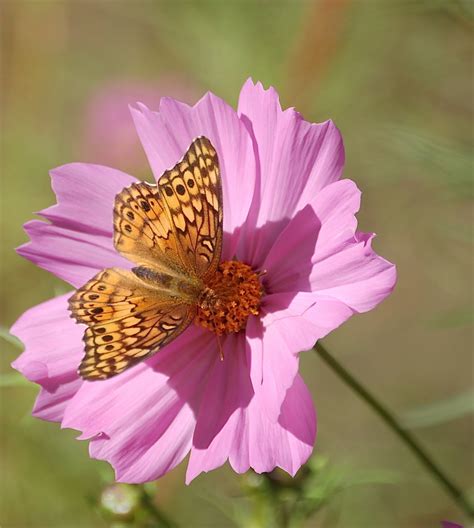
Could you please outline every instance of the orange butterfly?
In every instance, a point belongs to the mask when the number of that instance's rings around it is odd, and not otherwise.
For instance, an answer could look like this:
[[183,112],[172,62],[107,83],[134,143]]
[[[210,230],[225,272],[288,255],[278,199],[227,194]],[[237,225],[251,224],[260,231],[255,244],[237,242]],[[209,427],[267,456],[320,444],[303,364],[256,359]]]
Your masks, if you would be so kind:
[[86,380],[106,379],[118,374],[155,353],[182,333],[197,315],[199,307],[210,307],[208,285],[213,279],[220,264],[223,233],[223,214],[221,181],[217,153],[208,138],[200,137],[193,141],[182,160],[161,176],[157,185],[134,183],[116,196],[114,210],[114,245],[118,252],[137,265],[131,271],[115,268],[104,269],[77,291],[69,300],[69,308],[76,321],[88,325],[84,335],[85,355],[79,367],[79,374]]

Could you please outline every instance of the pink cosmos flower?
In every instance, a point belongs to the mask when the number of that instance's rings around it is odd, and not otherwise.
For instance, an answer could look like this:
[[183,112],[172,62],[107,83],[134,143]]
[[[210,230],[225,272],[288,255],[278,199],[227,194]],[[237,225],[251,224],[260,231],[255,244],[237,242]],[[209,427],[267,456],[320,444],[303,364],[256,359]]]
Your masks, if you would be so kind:
[[[316,430],[316,419],[311,397],[298,371],[299,352],[307,349],[354,314],[371,310],[391,292],[397,279],[394,265],[375,254],[371,247],[372,234],[357,232],[355,214],[359,210],[360,193],[353,181],[340,179],[345,157],[340,133],[331,121],[310,125],[293,109],[282,110],[275,90],[249,80],[242,87],[237,111],[209,92],[193,107],[164,97],[157,113],[140,104],[130,111],[156,180],[180,159],[195,136],[207,136],[218,151],[223,185],[225,237],[222,260],[237,259],[267,273],[262,278],[265,293],[258,316],[250,316],[244,332],[223,336],[224,360],[220,360],[214,333],[193,325],[156,355],[120,375],[104,381],[87,382],[78,377],[77,368],[83,356],[83,326],[74,323],[67,309],[68,293],[26,311],[10,330],[25,343],[25,351],[12,365],[30,380],[41,385],[33,415],[81,431],[80,439],[89,439],[91,457],[111,462],[118,481],[134,483],[156,479],[180,463],[190,453],[186,479],[188,483],[200,473],[221,466],[227,460],[239,474],[252,468],[257,472],[269,472],[278,465],[293,476],[312,453]],[[31,241],[17,250],[23,256],[78,288],[106,267],[131,268],[131,264],[114,250],[112,235],[112,212],[115,195],[136,179],[117,170],[97,165],[74,163],[52,170],[52,184],[59,203],[40,212],[49,223],[35,220],[24,225]]]
[[83,109],[82,132],[79,144],[78,153],[82,159],[92,160],[96,163],[109,164],[119,166],[127,170],[142,170],[146,168],[146,160],[138,146],[138,139],[127,105],[140,101],[150,107],[158,106],[162,94],[171,93],[184,102],[193,101],[197,98],[198,89],[189,80],[176,75],[165,75],[152,82],[139,81],[135,80],[109,81],[100,86],[88,99]]

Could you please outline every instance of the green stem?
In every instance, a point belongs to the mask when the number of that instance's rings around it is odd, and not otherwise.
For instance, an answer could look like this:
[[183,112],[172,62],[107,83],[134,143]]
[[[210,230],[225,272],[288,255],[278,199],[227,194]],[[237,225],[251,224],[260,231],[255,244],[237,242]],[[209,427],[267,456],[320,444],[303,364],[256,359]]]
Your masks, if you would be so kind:
[[141,490],[141,503],[144,508],[157,523],[156,526],[162,528],[176,528],[177,526],[173,521],[166,516],[157,508],[152,499],[142,485]]
[[316,351],[325,362],[359,397],[365,401],[405,444],[409,448],[419,461],[454,500],[458,505],[470,518],[474,518],[474,509],[467,499],[464,495],[461,489],[452,482],[409,432],[403,428],[391,412],[389,411],[369,392],[327,351],[325,347],[318,342],[314,348]]

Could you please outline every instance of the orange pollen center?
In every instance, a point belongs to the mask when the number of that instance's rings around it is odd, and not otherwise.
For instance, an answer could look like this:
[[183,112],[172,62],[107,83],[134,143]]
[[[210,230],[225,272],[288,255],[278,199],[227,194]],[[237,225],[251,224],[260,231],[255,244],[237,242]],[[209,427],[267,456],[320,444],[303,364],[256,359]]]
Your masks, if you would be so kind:
[[220,264],[218,269],[212,278],[207,283],[199,302],[195,323],[213,332],[219,336],[226,333],[238,332],[245,327],[249,314],[258,315],[263,290],[259,280],[259,275],[248,265],[238,261],[225,261]]

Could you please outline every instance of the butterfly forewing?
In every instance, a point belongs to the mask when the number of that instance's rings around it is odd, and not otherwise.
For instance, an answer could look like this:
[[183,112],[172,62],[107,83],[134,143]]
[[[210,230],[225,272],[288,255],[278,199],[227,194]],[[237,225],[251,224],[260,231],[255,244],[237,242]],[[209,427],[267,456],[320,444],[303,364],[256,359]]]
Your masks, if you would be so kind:
[[164,173],[158,183],[164,206],[167,210],[171,219],[175,237],[182,251],[182,259],[187,263],[187,269],[194,272],[197,276],[202,277],[213,274],[219,265],[221,255],[223,228],[222,192],[218,159],[215,149],[207,138],[201,137],[193,142],[183,158],[174,168]]
[[89,325],[84,336],[86,353],[79,370],[82,377],[89,380],[110,378],[151,355],[179,335],[194,319],[200,294],[208,277],[215,273],[220,261],[223,232],[222,194],[218,160],[215,149],[207,138],[201,137],[192,143],[182,160],[163,174],[156,187],[146,183],[135,183],[117,195],[114,210],[114,245],[119,252],[138,266],[129,271],[115,268],[103,270],[75,293],[70,300],[70,309],[76,321]]
[[208,274],[213,274],[219,265],[222,245],[222,194],[217,154],[207,138],[198,138],[193,142],[183,158],[174,168],[164,172],[156,187],[144,182],[136,183],[122,191],[116,198],[114,212],[114,241],[116,249],[133,262],[159,269],[166,268],[189,278],[201,278]]
[[162,202],[157,186],[143,182],[132,184],[116,196],[114,211],[114,243],[116,248],[120,253],[133,262],[158,269],[164,269],[173,270],[182,275],[186,275],[186,263],[182,261],[180,248],[176,239],[173,234],[172,220]]

